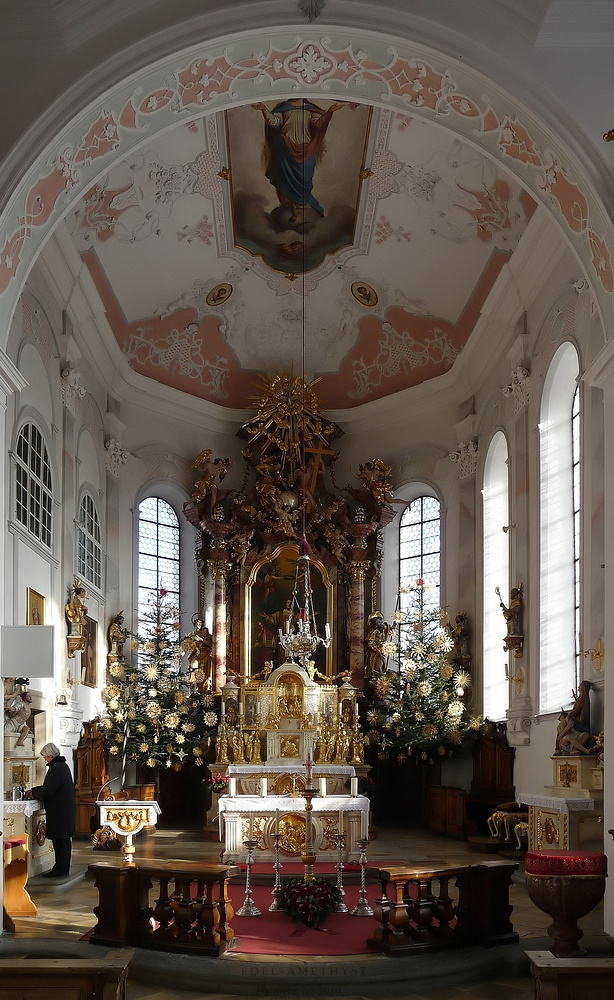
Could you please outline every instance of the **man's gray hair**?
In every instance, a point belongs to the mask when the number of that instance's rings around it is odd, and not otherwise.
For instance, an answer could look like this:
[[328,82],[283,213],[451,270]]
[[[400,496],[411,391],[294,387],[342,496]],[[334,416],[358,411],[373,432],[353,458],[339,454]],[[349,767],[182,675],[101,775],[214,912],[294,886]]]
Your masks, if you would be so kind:
[[46,743],[42,748],[40,752],[40,756],[45,757],[55,757],[60,756],[60,749],[53,743]]

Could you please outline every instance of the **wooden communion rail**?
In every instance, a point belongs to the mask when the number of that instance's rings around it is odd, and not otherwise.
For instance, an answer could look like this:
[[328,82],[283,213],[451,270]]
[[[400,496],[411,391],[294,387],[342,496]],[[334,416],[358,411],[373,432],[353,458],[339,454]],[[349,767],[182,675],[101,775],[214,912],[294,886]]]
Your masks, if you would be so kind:
[[[235,912],[227,890],[231,878],[240,874],[238,866],[174,861],[163,862],[140,861],[131,866],[118,861],[90,865],[99,895],[99,904],[94,910],[98,921],[90,937],[90,943],[117,946],[140,946],[166,951],[220,955],[234,935],[231,923]],[[373,903],[376,928],[368,921],[365,927],[369,946],[387,954],[403,954],[430,949],[472,944],[490,945],[515,942],[518,938],[510,921],[509,887],[517,862],[488,861],[480,864],[425,869],[407,865],[368,870],[380,881],[381,893]],[[457,890],[456,902],[450,894],[452,882]],[[152,889],[156,898],[149,902]]]

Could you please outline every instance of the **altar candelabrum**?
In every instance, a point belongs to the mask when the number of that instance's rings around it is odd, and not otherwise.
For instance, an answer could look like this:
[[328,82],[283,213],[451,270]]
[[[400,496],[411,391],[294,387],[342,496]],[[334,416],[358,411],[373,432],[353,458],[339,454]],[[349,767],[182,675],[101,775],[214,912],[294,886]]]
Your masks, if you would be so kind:
[[273,912],[280,909],[279,901],[279,897],[281,890],[281,879],[280,874],[283,866],[280,860],[280,842],[282,834],[278,832],[273,834],[273,838],[275,842],[274,851],[274,863],[273,868],[275,873],[274,884],[271,894],[273,896],[273,900],[268,911]]
[[251,887],[251,870],[253,863],[253,852],[258,843],[258,840],[249,839],[242,842],[247,852],[246,863],[246,881],[245,886],[246,892],[244,901],[241,907],[237,912],[237,916],[254,917],[261,915],[261,912],[254,902]]
[[334,908],[334,912],[348,912],[348,908],[344,901],[345,893],[343,886],[343,869],[344,871],[343,855],[346,842],[346,835],[343,833],[338,833],[334,835],[334,839],[338,847],[338,860],[335,866],[337,873],[336,886],[340,894],[340,899]]
[[[310,569],[309,548],[305,538],[302,539],[297,565],[292,600],[292,615],[287,618],[284,632],[279,630],[279,642],[287,659],[297,660],[304,668],[313,657],[320,644],[327,650],[332,640],[329,624],[325,624],[325,637],[318,636],[314,608]],[[296,620],[296,626],[292,627],[292,619]],[[302,600],[298,597],[302,590]]]
[[358,902],[349,914],[356,916],[373,916],[374,912],[368,902],[366,892],[366,876],[367,856],[366,852],[369,842],[369,838],[359,838],[356,842],[360,850],[359,862],[360,866],[360,889]]
[[310,780],[303,792],[305,800],[305,841],[303,850],[301,856],[304,866],[304,882],[311,882],[314,878],[314,866],[317,855],[314,849],[313,842],[312,799],[319,794],[319,790],[312,787]]

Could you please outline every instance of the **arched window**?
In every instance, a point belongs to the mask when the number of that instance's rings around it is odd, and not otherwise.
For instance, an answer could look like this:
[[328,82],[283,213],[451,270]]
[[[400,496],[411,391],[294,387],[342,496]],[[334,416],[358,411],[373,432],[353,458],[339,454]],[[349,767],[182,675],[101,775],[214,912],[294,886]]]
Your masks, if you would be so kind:
[[[483,487],[483,637],[482,652],[483,674],[483,715],[492,720],[503,720],[509,705],[509,683],[507,676],[509,665],[509,654],[503,651],[502,637],[505,623],[501,613],[500,601],[509,604],[510,582],[509,535],[507,530],[509,523],[509,474],[507,441],[503,432],[497,431],[491,440],[485,460]],[[500,599],[496,592],[496,587],[501,595]]]
[[52,547],[52,507],[53,501],[51,471],[47,450],[41,433],[34,424],[28,423],[22,429],[17,440],[16,459],[15,515],[17,521],[35,538],[48,548]]
[[81,500],[78,522],[77,535],[77,572],[79,577],[99,589],[101,588],[101,573],[102,557],[100,524],[96,508],[92,496],[86,493]]
[[422,495],[410,502],[401,516],[399,530],[399,576],[400,608],[401,612],[407,612],[412,605],[411,596],[403,593],[404,589],[411,588],[415,589],[416,580],[423,580],[425,585],[424,596],[424,607],[431,610],[440,607],[441,579],[441,505],[437,497]]
[[545,380],[540,413],[540,685],[539,710],[543,713],[554,712],[570,701],[570,692],[577,687],[579,672],[577,641],[580,609],[579,580],[580,552],[580,414],[577,384],[579,369],[577,352],[571,344],[565,343],[555,352]]
[[166,590],[171,601],[179,606],[180,575],[179,571],[180,561],[179,520],[176,512],[168,502],[158,497],[148,497],[139,503],[138,540],[138,600],[139,618],[143,618],[150,599],[161,589]]

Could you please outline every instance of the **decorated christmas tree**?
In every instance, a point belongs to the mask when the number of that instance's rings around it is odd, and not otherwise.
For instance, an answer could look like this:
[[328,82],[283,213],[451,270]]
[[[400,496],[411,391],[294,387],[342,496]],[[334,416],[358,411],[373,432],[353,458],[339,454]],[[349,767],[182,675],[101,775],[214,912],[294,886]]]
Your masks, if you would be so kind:
[[451,655],[454,649],[453,629],[446,611],[436,606],[422,580],[417,580],[414,587],[402,589],[398,608],[392,616],[392,622],[381,645],[381,664],[370,678],[370,702],[367,712],[367,735],[372,751],[379,760],[391,759],[401,763],[409,757],[418,755],[421,759],[433,761],[450,755],[464,746],[481,726],[481,719],[469,715],[466,703],[471,681],[469,673],[453,662]]
[[104,724],[110,758],[121,761],[122,784],[127,764],[134,763],[150,768],[172,768],[179,771],[188,760],[200,768],[219,718],[213,708],[213,695],[198,689],[182,669],[185,650],[180,639],[179,609],[168,598],[166,590],[162,588],[153,594],[140,610],[139,633],[134,638],[131,664],[127,664],[122,657],[109,662],[107,684],[103,692],[107,715]]

